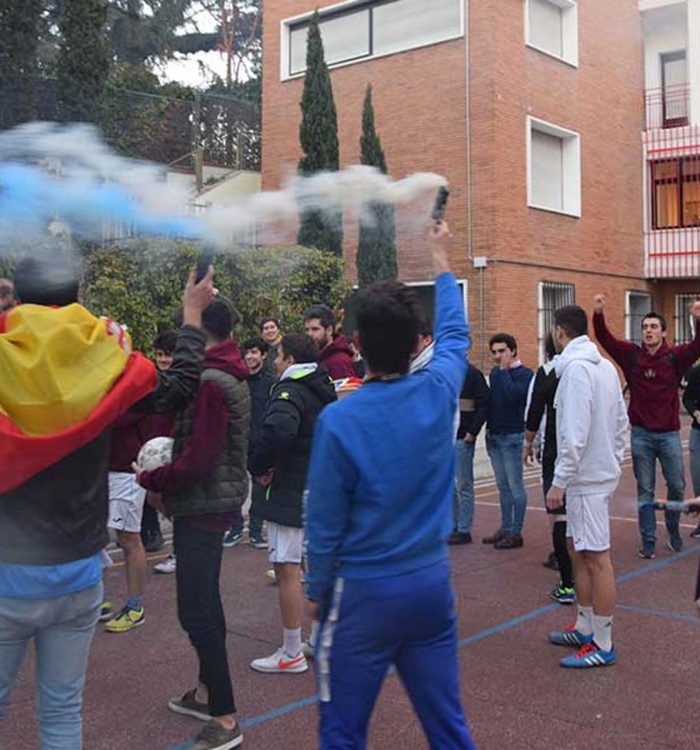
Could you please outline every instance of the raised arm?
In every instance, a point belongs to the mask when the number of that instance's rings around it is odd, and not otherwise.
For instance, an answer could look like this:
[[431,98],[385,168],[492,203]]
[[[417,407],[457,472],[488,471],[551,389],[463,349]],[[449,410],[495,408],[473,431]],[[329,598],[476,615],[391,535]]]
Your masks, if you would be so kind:
[[677,361],[677,369],[681,374],[686,372],[700,357],[700,300],[696,300],[689,306],[689,311],[695,321],[695,336],[693,340],[686,344],[676,346],[671,349]]
[[593,322],[595,335],[598,341],[605,350],[622,369],[629,380],[629,369],[637,355],[639,347],[631,342],[620,340],[613,336],[607,327],[604,315],[605,305],[605,299],[604,295],[597,295],[594,300],[594,309]]

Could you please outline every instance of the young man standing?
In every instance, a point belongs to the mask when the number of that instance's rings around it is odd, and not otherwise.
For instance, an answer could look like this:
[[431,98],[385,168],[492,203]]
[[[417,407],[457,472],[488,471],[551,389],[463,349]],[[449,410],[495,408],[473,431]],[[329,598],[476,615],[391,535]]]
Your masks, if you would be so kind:
[[415,349],[421,313],[414,291],[399,282],[382,282],[362,293],[358,309],[358,337],[367,362],[367,379],[360,390],[321,413],[314,441],[307,496],[308,593],[312,618],[323,622],[316,654],[320,695],[320,748],[364,748],[369,720],[382,684],[392,663],[396,666],[433,750],[474,750],[460,701],[455,613],[446,541],[450,532],[455,473],[454,416],[467,367],[468,331],[461,295],[447,261],[447,225],[441,224],[432,229],[429,240],[436,274],[436,342],[433,360],[421,371],[408,375],[410,358]]
[[313,435],[318,416],[326,405],[336,400],[334,388],[327,371],[317,363],[318,352],[313,340],[304,334],[291,334],[284,337],[277,353],[275,365],[279,378],[271,393],[269,403],[252,457],[251,469],[258,482],[268,486],[264,514],[268,524],[269,560],[273,563],[278,585],[279,602],[283,627],[283,645],[270,656],[254,660],[250,665],[256,671],[270,673],[297,673],[306,671],[308,666],[302,647],[301,630],[303,610],[303,594],[301,580],[301,567],[304,537],[302,503]]
[[260,324],[260,335],[263,340],[268,346],[268,356],[266,358],[265,367],[268,372],[274,375],[274,361],[283,336],[280,326],[280,321],[273,317],[265,317]]
[[[666,481],[669,501],[684,501],[685,485],[679,414],[679,386],[684,374],[700,355],[700,300],[690,305],[690,312],[696,322],[696,335],[692,342],[679,346],[669,347],[666,341],[667,327],[665,319],[657,313],[649,312],[642,321],[642,346],[616,339],[607,328],[604,315],[605,295],[596,295],[594,303],[594,326],[596,338],[622,370],[628,383],[630,396],[629,417],[632,427],[631,444],[634,472],[637,482],[638,504],[638,517],[642,544],[638,555],[645,559],[654,559],[656,544],[656,516],[654,508],[656,477],[656,460],[660,462]],[[683,545],[679,529],[680,513],[665,511],[665,519],[669,550],[680,552]]]
[[554,341],[562,352],[555,362],[555,370],[559,383],[555,397],[557,453],[553,482],[546,498],[547,508],[553,511],[563,506],[565,493],[567,508],[567,535],[572,544],[578,616],[568,630],[551,632],[549,638],[553,644],[580,648],[575,654],[561,660],[560,666],[570,668],[590,668],[615,664],[617,655],[612,639],[612,625],[615,600],[615,579],[610,550],[609,505],[620,479],[628,420],[619,379],[612,363],[602,357],[588,337],[588,319],[584,310],[576,305],[558,309],[554,315]]
[[523,546],[522,532],[527,504],[527,494],[523,478],[524,414],[528,391],[533,372],[524,366],[517,356],[517,341],[509,334],[502,333],[492,337],[489,343],[492,358],[495,365],[490,374],[490,392],[486,442],[488,455],[491,461],[499,494],[501,513],[501,526],[494,534],[482,540],[484,544],[492,544],[497,549],[511,549]]
[[335,337],[336,319],[332,310],[327,305],[315,305],[304,312],[304,324],[305,332],[317,345],[319,352],[318,362],[328,371],[333,381],[355,376],[352,354],[345,337],[341,335]]
[[242,735],[235,716],[236,710],[226,648],[226,622],[220,595],[220,577],[223,535],[246,499],[248,490],[247,460],[250,417],[250,395],[246,381],[248,373],[232,334],[237,319],[235,310],[227,300],[217,296],[202,312],[202,326],[207,342],[200,383],[193,405],[175,415],[173,461],[162,468],[139,473],[139,481],[146,489],[163,494],[164,510],[173,518],[174,550],[176,557],[177,604],[180,623],[187,633],[199,659],[198,685],[179,698],[170,699],[168,706],[172,711],[208,722],[194,740],[197,750],[227,750],[242,744]]

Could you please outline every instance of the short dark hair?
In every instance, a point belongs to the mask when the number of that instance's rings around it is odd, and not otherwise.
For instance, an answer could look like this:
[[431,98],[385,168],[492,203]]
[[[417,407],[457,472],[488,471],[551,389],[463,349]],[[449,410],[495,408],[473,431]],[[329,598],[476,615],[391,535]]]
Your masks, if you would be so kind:
[[660,314],[653,311],[648,312],[642,320],[641,326],[647,319],[658,319],[660,323],[662,331],[665,332],[667,331],[667,322],[664,316]]
[[263,355],[267,353],[269,349],[268,344],[260,337],[253,337],[246,340],[243,347],[244,352],[257,348]]
[[503,333],[498,333],[491,337],[489,344],[489,349],[496,343],[502,343],[506,345],[513,353],[517,352],[517,342],[515,338],[511,334]]
[[285,335],[282,339],[280,346],[284,356],[292,356],[297,364],[306,363],[314,363],[318,361],[318,349],[314,341],[308,335],[299,333],[297,334],[294,333]]
[[259,327],[261,332],[266,323],[271,322],[275,323],[276,327],[279,329],[281,328],[280,323],[280,322],[277,318],[268,316],[262,319]]
[[313,319],[319,319],[323,328],[331,327],[335,327],[336,323],[336,318],[334,313],[329,306],[322,304],[317,304],[308,308],[304,313],[303,318],[304,322]]
[[556,355],[556,348],[554,342],[553,336],[550,331],[546,336],[544,342],[544,348],[545,356],[547,361],[551,361]]
[[159,350],[164,352],[167,354],[172,354],[175,349],[177,337],[177,332],[172,330],[168,330],[157,335],[153,342],[153,351]]
[[80,277],[77,266],[67,258],[57,255],[50,258],[42,258],[26,257],[20,261],[14,273],[15,296],[23,303],[51,306],[65,306],[78,301]]
[[554,325],[561,327],[569,339],[573,339],[588,334],[588,317],[586,311],[578,305],[570,305],[557,309],[554,313]]
[[420,322],[418,330],[418,334],[425,337],[429,336],[433,337],[433,328],[432,319],[425,317]]
[[230,300],[222,296],[216,296],[202,312],[202,328],[215,340],[221,342],[228,338],[239,321],[240,317]]
[[424,316],[415,291],[406,285],[395,281],[384,281],[376,283],[359,294],[357,312],[357,323],[363,355],[370,369],[382,373],[395,373],[404,374],[409,370],[410,359],[415,347],[420,326]]

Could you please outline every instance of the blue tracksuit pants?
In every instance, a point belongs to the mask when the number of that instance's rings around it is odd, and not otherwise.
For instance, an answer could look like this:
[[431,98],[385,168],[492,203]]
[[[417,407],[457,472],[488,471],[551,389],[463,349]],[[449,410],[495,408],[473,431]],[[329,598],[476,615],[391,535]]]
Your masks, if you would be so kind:
[[468,728],[460,700],[454,596],[450,585],[448,563],[444,561],[428,568],[407,574],[371,579],[337,579],[332,604],[323,625],[317,650],[317,664],[320,699],[320,747],[324,750],[364,750],[369,720],[383,681],[391,664],[395,665],[433,750],[477,750]]

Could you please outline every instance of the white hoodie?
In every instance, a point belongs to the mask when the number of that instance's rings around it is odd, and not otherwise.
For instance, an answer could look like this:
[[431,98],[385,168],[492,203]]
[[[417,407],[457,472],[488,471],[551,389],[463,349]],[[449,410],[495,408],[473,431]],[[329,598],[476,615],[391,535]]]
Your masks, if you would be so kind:
[[617,372],[612,364],[601,356],[595,344],[585,335],[572,340],[554,363],[559,382],[555,402],[557,429],[557,457],[553,484],[568,491],[586,494],[615,492],[621,472],[620,465],[624,457],[625,439],[628,423],[627,413]]

